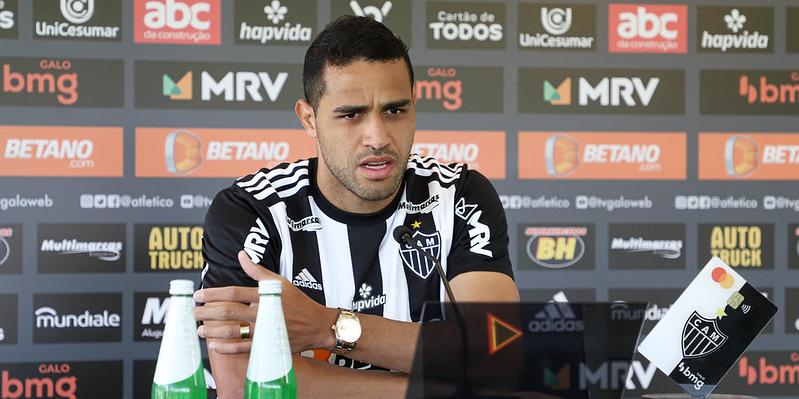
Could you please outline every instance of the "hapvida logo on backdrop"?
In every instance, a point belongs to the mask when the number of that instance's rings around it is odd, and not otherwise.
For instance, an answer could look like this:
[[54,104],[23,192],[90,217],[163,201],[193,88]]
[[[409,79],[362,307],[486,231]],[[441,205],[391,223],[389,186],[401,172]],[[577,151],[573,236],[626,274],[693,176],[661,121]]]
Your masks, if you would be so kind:
[[706,7],[700,6],[698,12],[697,21],[701,35],[698,47],[700,52],[772,52],[771,38],[774,29],[773,22],[773,9],[768,7],[741,7],[731,8],[710,6]]
[[[313,34],[312,25],[301,22],[289,21],[288,17],[291,13],[289,7],[299,8],[299,6],[286,1],[272,0],[263,2],[264,4],[259,15],[237,15],[236,19],[239,24],[237,42],[248,43],[273,44],[270,42],[285,42],[293,44],[310,41]],[[252,20],[248,23],[249,18],[265,20],[270,24],[259,25]],[[308,9],[304,9],[300,14],[307,13]],[[244,14],[240,8],[235,11]],[[236,7],[242,7],[238,3]],[[315,12],[311,13],[315,17]]]

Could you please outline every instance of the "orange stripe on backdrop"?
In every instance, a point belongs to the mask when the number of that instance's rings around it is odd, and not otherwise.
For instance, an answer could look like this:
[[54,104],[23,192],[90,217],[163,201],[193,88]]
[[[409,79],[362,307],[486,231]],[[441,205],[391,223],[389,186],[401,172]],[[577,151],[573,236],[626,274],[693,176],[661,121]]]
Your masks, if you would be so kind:
[[799,133],[700,133],[698,150],[699,180],[799,180]]
[[229,177],[233,178],[242,176],[262,168],[271,168],[278,164],[316,155],[316,142],[301,129],[216,129],[194,128],[136,128],[136,177],[192,177],[196,178]]
[[123,129],[119,127],[46,126],[0,126],[0,176],[25,176],[94,177],[123,177]]
[[675,132],[519,132],[519,179],[584,179],[607,180],[686,180],[686,134]]
[[505,132],[501,131],[439,131],[423,130],[417,131],[412,151],[424,156],[431,156],[444,163],[455,162],[463,162],[468,163],[470,168],[478,170],[489,179],[506,179],[506,141]]

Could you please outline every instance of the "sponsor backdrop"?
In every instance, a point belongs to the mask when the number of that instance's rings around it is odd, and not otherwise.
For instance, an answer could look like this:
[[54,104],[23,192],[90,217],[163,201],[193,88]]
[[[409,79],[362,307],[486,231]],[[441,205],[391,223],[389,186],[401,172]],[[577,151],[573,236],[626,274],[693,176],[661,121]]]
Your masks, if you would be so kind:
[[[719,391],[778,398],[799,393],[799,134],[799,3],[774,0],[733,0],[653,2],[566,1],[238,0],[0,0],[0,397],[19,398],[30,388],[47,387],[37,398],[146,397],[162,332],[170,278],[200,279],[202,219],[215,193],[249,171],[315,154],[314,144],[301,130],[291,108],[301,93],[301,65],[305,48],[323,25],[340,14],[368,15],[388,25],[409,43],[417,77],[418,129],[414,151],[446,161],[467,162],[493,180],[508,215],[516,279],[525,300],[648,301],[646,332],[666,313],[680,291],[712,255],[720,256],[778,304],[780,312],[723,381]],[[678,390],[645,359],[635,361],[627,385],[630,395]]]

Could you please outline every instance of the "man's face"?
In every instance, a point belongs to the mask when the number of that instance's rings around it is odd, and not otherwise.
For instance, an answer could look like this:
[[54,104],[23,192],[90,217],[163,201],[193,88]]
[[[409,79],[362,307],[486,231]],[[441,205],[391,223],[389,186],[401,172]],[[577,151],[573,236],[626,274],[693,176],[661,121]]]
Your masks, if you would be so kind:
[[320,173],[330,173],[341,186],[365,201],[379,201],[391,197],[399,188],[409,155],[415,132],[415,109],[413,92],[407,67],[402,59],[385,62],[356,61],[346,66],[327,66],[324,75],[326,89],[319,102],[316,112],[316,132],[320,155]]

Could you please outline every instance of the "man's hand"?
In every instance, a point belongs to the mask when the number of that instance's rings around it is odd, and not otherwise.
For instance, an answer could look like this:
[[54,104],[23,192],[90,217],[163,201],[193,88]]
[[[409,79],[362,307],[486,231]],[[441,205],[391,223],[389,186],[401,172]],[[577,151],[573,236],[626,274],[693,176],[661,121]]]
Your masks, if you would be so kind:
[[[250,351],[252,342],[250,339],[241,339],[239,325],[250,325],[250,337],[254,334],[259,299],[258,288],[232,286],[198,290],[194,295],[194,301],[205,304],[195,308],[195,315],[198,321],[220,321],[229,323],[214,326],[204,325],[199,327],[198,333],[201,337],[215,341],[209,344],[209,349],[225,354],[246,353]],[[244,271],[256,281],[267,280],[279,280],[282,284],[282,293],[281,298],[292,353],[298,353],[309,349],[332,348],[336,343],[330,328],[338,314],[336,310],[325,307],[315,302],[284,278],[252,262],[243,250],[238,255],[238,259]]]

